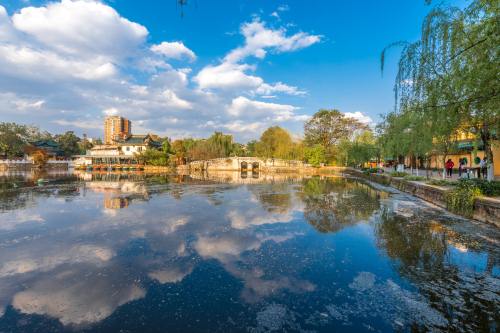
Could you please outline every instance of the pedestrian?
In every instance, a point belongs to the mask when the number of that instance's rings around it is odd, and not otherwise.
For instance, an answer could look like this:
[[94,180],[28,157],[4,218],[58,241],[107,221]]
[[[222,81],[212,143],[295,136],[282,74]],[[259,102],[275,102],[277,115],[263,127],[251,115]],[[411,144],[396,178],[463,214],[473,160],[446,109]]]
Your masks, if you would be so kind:
[[459,174],[459,178],[461,178],[463,169],[463,160],[461,157],[459,160],[459,165],[458,170]]
[[450,179],[452,177],[452,173],[454,165],[454,162],[450,159],[449,158],[445,165],[446,171],[447,171],[447,175]]
[[481,160],[480,164],[480,168],[482,173],[483,178],[486,179],[487,177],[487,163],[488,165],[487,157],[485,157]]

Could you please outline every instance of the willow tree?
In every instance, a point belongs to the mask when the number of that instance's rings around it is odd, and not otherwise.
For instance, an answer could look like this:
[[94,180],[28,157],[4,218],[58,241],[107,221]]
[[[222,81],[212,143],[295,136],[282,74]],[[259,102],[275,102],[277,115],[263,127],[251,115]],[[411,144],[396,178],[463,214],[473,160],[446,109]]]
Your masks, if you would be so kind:
[[412,160],[411,166],[416,168],[418,175],[418,161],[423,161],[424,166],[426,164],[428,169],[432,150],[433,140],[430,128],[431,128],[430,120],[424,119],[424,114],[414,107],[412,108],[404,109],[400,112],[392,112],[385,116],[383,122],[379,125],[378,130],[380,132],[379,139],[379,144],[381,145],[383,154],[388,155],[397,156],[398,162],[403,163],[404,156],[409,156]]
[[[399,63],[395,86],[396,112],[410,111],[423,113],[422,121],[429,121],[431,131],[437,143],[434,149],[442,147],[440,154],[448,154],[444,149],[450,149],[449,138],[455,137],[459,129],[476,134],[477,139],[482,141],[489,164],[489,179],[493,179],[493,156],[491,147],[494,136],[500,130],[500,112],[498,67],[500,69],[499,50],[500,35],[499,2],[491,0],[474,0],[465,10],[452,7],[439,7],[431,11],[424,21],[420,40],[412,43],[394,43],[390,47],[398,45],[403,47]],[[381,63],[383,68],[386,48],[382,53]]]

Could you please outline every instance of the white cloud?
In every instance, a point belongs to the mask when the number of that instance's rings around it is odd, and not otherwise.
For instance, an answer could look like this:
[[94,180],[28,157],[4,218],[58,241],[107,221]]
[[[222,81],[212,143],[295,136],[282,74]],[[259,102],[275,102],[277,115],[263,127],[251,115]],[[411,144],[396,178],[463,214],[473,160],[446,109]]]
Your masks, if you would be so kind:
[[301,32],[288,36],[286,29],[279,29],[275,30],[267,28],[264,23],[258,20],[241,25],[241,33],[245,38],[245,42],[244,46],[236,48],[227,54],[219,65],[209,65],[202,69],[194,79],[198,84],[201,89],[213,89],[246,90],[251,94],[266,95],[268,96],[274,93],[282,93],[292,95],[303,95],[306,93],[300,90],[296,87],[287,85],[281,82],[273,84],[265,83],[262,78],[248,73],[255,70],[256,67],[242,62],[246,57],[253,56],[260,59],[264,58],[269,50],[276,53],[289,52],[298,50],[314,44],[320,41],[321,36],[317,35],[311,35]]
[[321,39],[321,35],[311,35],[303,32],[299,32],[290,36],[286,36],[286,31],[284,28],[276,30],[268,29],[262,21],[256,20],[243,24],[240,31],[245,38],[245,45],[232,51],[225,57],[225,61],[230,62],[238,62],[249,56],[254,56],[258,58],[264,58],[268,49],[277,53],[294,51],[303,48],[307,47],[319,42]]
[[288,11],[290,10],[290,7],[288,5],[284,4],[285,5],[281,5],[276,9],[281,12]]
[[192,60],[196,60],[196,56],[194,52],[188,48],[181,42],[162,42],[162,43],[151,46],[151,50],[156,53],[160,54],[168,58],[179,59],[186,57]]
[[237,121],[232,121],[221,123],[220,122],[208,121],[203,125],[199,126],[202,128],[210,128],[215,130],[220,129],[228,130],[233,133],[259,133],[263,131],[266,127],[267,123],[257,121],[255,122],[250,122],[246,121],[236,120]]
[[56,120],[52,122],[54,123],[64,127],[68,127],[84,129],[102,129],[103,127],[103,122],[96,120],[85,120],[79,119],[72,121],[61,119],[60,120]]
[[240,96],[232,100],[232,101],[227,110],[228,114],[234,117],[244,117],[259,118],[263,119],[267,118],[271,119],[282,118],[282,120],[287,120],[291,118],[296,107],[291,105],[272,103],[251,100],[245,97]]
[[359,111],[355,111],[357,112],[348,112],[344,113],[346,117],[353,118],[359,121],[364,124],[366,124],[368,125],[373,123],[373,119],[369,116]]
[[304,91],[302,91],[297,88],[299,87],[291,86],[287,85],[281,82],[277,82],[279,83],[271,84],[263,83],[256,89],[256,93],[261,95],[268,96],[274,93],[284,93],[290,95],[304,95],[307,93]]
[[[258,19],[242,24],[239,30],[245,41],[222,57],[220,61],[206,66],[195,72],[186,67],[176,68],[167,61],[171,59],[196,60],[196,54],[179,41],[164,42],[157,44],[149,44],[147,27],[123,17],[107,3],[93,0],[63,0],[39,6],[28,6],[9,16],[4,7],[0,7],[0,114],[8,115],[9,119],[23,123],[34,123],[47,130],[57,132],[71,129],[97,137],[102,135],[103,117],[107,115],[122,115],[132,120],[135,133],[152,132],[173,137],[186,136],[205,136],[214,130],[223,130],[235,134],[238,140],[256,138],[269,124],[285,126],[305,116],[294,114],[298,108],[288,103],[280,103],[279,98],[284,95],[302,96],[307,93],[298,87],[284,82],[266,82],[256,71],[258,64],[248,62],[251,57],[262,59],[269,53],[292,52],[319,42],[322,36],[300,32],[292,33],[283,28],[271,28]],[[259,96],[264,99],[275,98],[275,104],[258,101]]]
[[192,107],[191,103],[178,97],[174,91],[167,89],[162,94],[167,104],[176,108],[183,109],[191,109]]
[[237,64],[225,62],[217,66],[208,66],[202,69],[194,79],[198,84],[200,88],[204,89],[217,88],[238,90],[245,89],[250,90],[258,88],[259,86],[263,84],[263,79],[259,77],[245,74],[245,71],[255,69],[251,66],[246,64]]
[[22,110],[29,109],[40,109],[45,102],[46,101],[40,100],[33,102],[24,101],[20,100],[21,101],[17,101],[16,104],[17,108]]
[[104,110],[103,109],[103,114],[107,116],[115,116],[119,114],[120,113],[118,109],[113,107],[109,108],[108,108]]
[[26,7],[12,17],[13,24],[16,29],[35,38],[46,46],[66,53],[80,56],[85,55],[92,56],[96,54],[114,59],[129,56],[136,47],[144,42],[148,34],[147,30],[144,26],[130,21],[120,16],[113,8],[98,1],[83,1],[63,0],[59,2],[50,3],[43,7]]

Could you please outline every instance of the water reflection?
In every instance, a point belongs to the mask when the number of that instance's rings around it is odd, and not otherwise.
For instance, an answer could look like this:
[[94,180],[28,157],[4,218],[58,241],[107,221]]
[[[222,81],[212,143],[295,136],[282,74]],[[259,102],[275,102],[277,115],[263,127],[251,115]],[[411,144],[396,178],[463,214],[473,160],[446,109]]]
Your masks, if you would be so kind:
[[378,191],[366,184],[352,180],[341,178],[335,178],[321,179],[317,177],[304,181],[302,196],[305,205],[304,216],[319,232],[336,232],[345,227],[367,219],[380,207],[380,198],[387,197],[387,193]]
[[456,219],[419,201],[400,194],[392,195],[352,179],[311,177],[302,175],[272,175],[242,178],[239,173],[181,176],[130,174],[94,174],[80,173],[77,180],[28,189],[9,189],[9,196],[0,198],[3,209],[0,215],[0,331],[70,331],[189,332],[340,331],[493,331],[499,320],[499,293],[498,230]]
[[[465,330],[473,332],[488,331],[498,324],[499,317],[498,312],[499,308],[500,284],[498,279],[499,271],[493,272],[494,267],[498,270],[500,254],[498,246],[498,239],[485,239],[474,233],[463,233],[441,223],[431,216],[424,214],[416,218],[410,224],[403,217],[383,212],[381,220],[375,228],[379,245],[386,251],[391,258],[396,259],[395,264],[401,275],[410,280],[418,289],[420,294],[427,298],[434,308],[447,319],[450,330],[457,331]],[[497,231],[493,235],[498,236]]]

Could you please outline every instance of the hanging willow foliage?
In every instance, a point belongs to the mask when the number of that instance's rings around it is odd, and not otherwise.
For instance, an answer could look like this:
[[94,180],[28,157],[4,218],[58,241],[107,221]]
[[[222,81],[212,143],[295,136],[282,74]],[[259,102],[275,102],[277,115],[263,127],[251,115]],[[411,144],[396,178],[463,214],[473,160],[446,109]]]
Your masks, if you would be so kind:
[[[391,44],[381,52],[381,68],[383,72],[385,55],[388,50],[397,46],[402,48],[394,89],[395,95],[395,110],[393,116],[385,118],[387,122],[413,114],[411,118],[418,122],[413,124],[411,128],[426,127],[434,145],[428,152],[436,151],[445,155],[450,153],[458,132],[472,132],[482,141],[488,160],[492,161],[491,143],[497,133],[500,133],[500,102],[499,98],[500,84],[500,57],[500,27],[499,2],[491,0],[474,0],[464,9],[440,6],[432,10],[426,17],[422,26],[421,38],[414,43],[400,42]],[[382,130],[382,135],[389,135]],[[401,151],[403,155],[409,152]],[[384,127],[391,127],[389,123]]]

